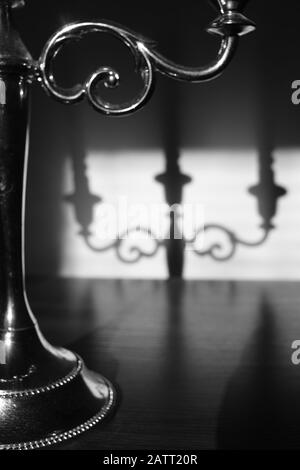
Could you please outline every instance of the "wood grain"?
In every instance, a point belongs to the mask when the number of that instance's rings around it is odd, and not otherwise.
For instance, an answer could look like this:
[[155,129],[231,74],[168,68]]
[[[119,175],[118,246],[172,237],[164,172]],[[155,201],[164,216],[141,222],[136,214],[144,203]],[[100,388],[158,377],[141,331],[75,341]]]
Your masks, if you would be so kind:
[[32,280],[28,283],[30,303],[48,339],[57,344],[65,345],[82,355],[89,367],[102,373],[118,385],[119,393],[119,406],[113,417],[76,440],[71,441],[59,449],[169,449],[264,448],[300,448],[300,368],[291,364],[291,343],[300,337],[299,309],[300,305],[300,287],[298,283],[215,282],[86,280]]

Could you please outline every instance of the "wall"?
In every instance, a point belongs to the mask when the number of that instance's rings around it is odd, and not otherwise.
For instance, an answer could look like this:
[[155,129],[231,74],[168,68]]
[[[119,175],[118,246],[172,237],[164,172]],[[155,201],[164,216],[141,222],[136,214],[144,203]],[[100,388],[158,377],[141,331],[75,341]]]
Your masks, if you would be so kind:
[[[182,202],[201,202],[205,210],[205,222],[224,226],[246,241],[258,241],[263,234],[257,200],[247,190],[261,181],[264,211],[276,210],[269,239],[259,247],[239,247],[231,259],[221,263],[186,251],[184,273],[186,278],[223,278],[298,279],[300,275],[298,205],[300,195],[298,181],[300,137],[298,127],[300,110],[291,103],[291,82],[299,77],[297,54],[299,41],[298,26],[299,2],[292,0],[287,9],[279,2],[251,0],[245,13],[258,24],[257,32],[243,38],[235,59],[223,76],[212,82],[196,85],[173,82],[164,77],[158,77],[156,92],[148,106],[135,115],[123,119],[111,119],[98,115],[86,104],[67,107],[53,101],[37,86],[33,87],[31,140],[27,200],[26,239],[26,265],[28,274],[46,275],[118,277],[168,277],[166,253],[164,249],[134,265],[124,263],[118,259],[114,250],[99,254],[87,246],[82,235],[83,226],[91,231],[93,247],[99,246],[99,201],[112,202],[124,194],[132,201],[165,202],[166,196],[163,186],[153,177],[164,171],[167,162],[170,168],[178,160],[182,172],[193,179],[184,186]],[[216,14],[206,2],[152,2],[146,5],[141,2],[32,1],[15,16],[24,40],[36,59],[49,36],[66,22],[88,19],[110,19],[158,40],[160,51],[174,60],[189,65],[204,64],[216,54],[218,40],[204,32],[204,28]],[[67,48],[63,56],[57,59],[57,73],[63,84],[74,84],[100,65],[114,66],[123,78],[120,90],[111,92],[112,99],[120,100],[132,96],[138,87],[131,58],[127,50],[113,39],[99,35]],[[228,245],[228,239],[219,229],[218,233],[207,232],[205,242],[209,244],[218,239]],[[274,188],[274,183],[288,191],[276,200]],[[169,193],[177,182],[171,176],[168,188]]]

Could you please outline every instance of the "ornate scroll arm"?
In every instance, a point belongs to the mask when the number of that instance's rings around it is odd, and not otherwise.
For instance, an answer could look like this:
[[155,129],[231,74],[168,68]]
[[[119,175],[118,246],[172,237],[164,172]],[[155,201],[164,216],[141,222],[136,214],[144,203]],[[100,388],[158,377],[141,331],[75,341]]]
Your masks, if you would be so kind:
[[[262,235],[259,239],[252,241],[242,239],[230,229],[219,224],[209,224],[196,231],[195,235],[190,239],[181,239],[185,248],[191,250],[197,255],[201,257],[210,257],[214,260],[220,262],[224,262],[232,259],[236,252],[238,246],[243,246],[253,248],[263,245],[269,237],[270,230],[264,229]],[[162,239],[157,237],[151,229],[146,227],[132,227],[115,239],[106,245],[98,246],[94,245],[91,240],[90,234],[84,234],[83,238],[88,248],[97,253],[106,252],[112,249],[116,251],[117,256],[119,260],[127,264],[132,264],[136,263],[142,258],[149,258],[155,256],[158,251],[161,247],[167,247],[169,238]],[[198,237],[203,236],[202,233],[215,230],[220,235],[224,237],[227,243],[223,243],[219,241],[213,242],[206,248],[199,248],[196,246]],[[142,234],[148,237],[153,243],[152,249],[148,250],[144,249],[136,240],[130,240],[130,236],[135,234]]]
[[193,68],[180,65],[173,62],[163,56],[152,48],[149,48],[147,44],[139,43],[139,50],[145,52],[150,59],[155,69],[162,74],[181,81],[186,81],[194,83],[198,83],[210,80],[219,76],[228,65],[232,59],[237,48],[239,39],[238,36],[230,36],[222,39],[220,48],[216,59],[206,66]]
[[[154,89],[155,72],[159,72],[175,79],[193,82],[200,82],[212,79],[219,75],[231,61],[238,43],[239,36],[254,29],[254,25],[237,11],[225,11],[211,25],[207,32],[221,35],[222,39],[220,48],[215,60],[205,67],[186,67],[175,63],[167,59],[155,50],[154,42],[123,27],[109,22],[83,22],[67,25],[54,34],[46,44],[39,60],[37,70],[39,78],[46,90],[51,96],[64,103],[75,103],[86,97],[92,106],[101,113],[112,116],[130,114],[144,106],[150,98]],[[142,78],[143,86],[139,94],[129,102],[118,105],[107,102],[100,95],[98,84],[103,83],[105,87],[113,88],[119,85],[119,74],[110,67],[101,67],[82,84],[66,89],[62,88],[56,84],[53,72],[53,62],[57,54],[66,43],[72,40],[77,40],[89,33],[96,32],[109,33],[118,39],[129,48],[136,62],[136,69]]]
[[[86,97],[92,106],[98,111],[108,115],[122,115],[131,113],[138,109],[146,103],[151,96],[154,86],[154,77],[153,68],[149,59],[144,52],[139,51],[138,46],[139,42],[149,43],[150,41],[133,33],[129,29],[125,29],[113,24],[106,23],[86,22],[69,24],[62,28],[49,40],[45,46],[38,63],[38,71],[40,80],[48,93],[56,99],[67,104],[79,102]],[[119,85],[119,75],[116,71],[109,67],[101,67],[93,74],[88,78],[84,84],[80,84],[68,89],[64,89],[56,84],[53,73],[53,61],[58,53],[65,44],[73,40],[78,40],[88,33],[94,33],[97,32],[105,32],[114,36],[129,48],[136,62],[136,69],[140,73],[143,83],[143,88],[136,98],[129,102],[119,105],[115,105],[107,102],[100,97],[97,87],[102,82],[106,88],[113,88]]]
[[[154,233],[150,228],[137,226],[129,229],[123,233],[109,244],[101,246],[95,246],[91,241],[89,234],[85,234],[83,238],[88,248],[95,252],[99,253],[108,251],[111,249],[115,249],[118,259],[127,264],[133,264],[138,262],[142,258],[149,258],[155,256],[161,246],[165,245],[165,241],[157,238]],[[152,249],[147,251],[138,245],[138,241],[130,241],[130,236],[135,234],[142,234],[152,241],[153,245]]]
[[[193,239],[187,241],[187,244],[191,247],[195,254],[202,257],[209,256],[217,261],[227,261],[233,257],[235,253],[238,246],[245,246],[251,248],[260,247],[268,238],[270,233],[270,229],[264,229],[262,236],[258,240],[252,241],[243,240],[231,230],[228,228],[219,224],[209,224],[197,231],[193,238]],[[227,252],[225,244],[224,246],[219,242],[212,243],[208,248],[198,248],[195,246],[197,239],[204,231],[207,232],[210,230],[215,230],[219,232],[219,234],[223,235],[228,239]]]

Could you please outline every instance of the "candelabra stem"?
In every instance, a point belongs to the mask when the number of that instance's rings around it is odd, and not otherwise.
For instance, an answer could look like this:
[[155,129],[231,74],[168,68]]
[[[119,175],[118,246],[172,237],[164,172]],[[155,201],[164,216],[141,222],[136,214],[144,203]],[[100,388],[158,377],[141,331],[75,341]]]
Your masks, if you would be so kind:
[[28,328],[33,327],[34,321],[27,304],[23,279],[23,228],[24,224],[23,209],[23,197],[26,166],[28,115],[28,86],[25,74],[21,67],[17,67],[13,70],[9,70],[2,64],[0,68],[0,255],[1,259],[0,272],[0,329],[6,331]]
[[0,0],[0,419],[0,449],[31,449],[57,443],[86,431],[105,417],[114,404],[114,391],[109,382],[100,375],[87,370],[83,362],[76,354],[61,348],[54,348],[46,340],[41,333],[27,301],[24,279],[24,215],[28,137],[28,107],[31,81],[34,77],[35,65],[18,34],[14,29],[11,20],[10,9],[15,3],[8,0]]

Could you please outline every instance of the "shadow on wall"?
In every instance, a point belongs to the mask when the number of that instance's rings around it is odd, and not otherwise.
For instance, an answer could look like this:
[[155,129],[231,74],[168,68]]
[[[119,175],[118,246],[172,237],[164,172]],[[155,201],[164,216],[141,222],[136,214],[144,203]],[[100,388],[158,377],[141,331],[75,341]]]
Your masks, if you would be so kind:
[[274,449],[282,449],[297,448],[299,444],[300,426],[300,412],[297,388],[300,379],[298,374],[293,374],[291,382],[292,386],[287,389],[285,385],[287,381],[287,372],[286,363],[280,367],[280,359],[277,348],[279,334],[273,312],[267,297],[262,295],[258,327],[245,349],[239,366],[229,382],[221,405],[218,422],[217,445],[219,449]]
[[[191,243],[186,240],[181,221],[182,216],[177,206],[183,203],[183,189],[185,185],[191,183],[192,178],[182,173],[180,167],[180,127],[180,100],[177,93],[176,85],[172,82],[165,88],[161,130],[164,141],[165,172],[154,177],[156,181],[164,186],[165,201],[169,207],[169,229],[165,232],[172,236],[162,240],[157,238],[154,242],[152,251],[143,248],[141,239],[131,246],[131,251],[136,253],[136,256],[128,258],[122,255],[122,237],[110,241],[102,246],[97,246],[93,241],[94,235],[92,227],[95,217],[95,207],[101,203],[101,198],[90,191],[90,185],[87,174],[87,159],[84,148],[79,116],[72,119],[68,128],[71,147],[74,192],[65,199],[74,206],[72,211],[80,228],[78,233],[88,248],[99,255],[107,251],[114,250],[117,258],[124,263],[138,262],[144,257],[154,257],[161,246],[165,249],[169,278],[182,277],[185,259],[186,247],[194,246],[195,253],[202,257],[210,256],[217,261],[227,261],[234,257],[238,245],[242,245],[248,248],[256,248],[266,242],[270,231],[274,229],[273,220],[276,215],[278,199],[286,194],[286,190],[276,184],[274,172],[272,167],[273,161],[271,146],[265,137],[261,140],[258,154],[259,182],[248,191],[257,198],[257,211],[262,220],[261,227],[264,233],[255,241],[243,240],[229,228],[216,221],[209,221],[205,228],[205,232],[208,242],[202,249],[197,248],[195,243]],[[225,252],[220,242],[210,239],[211,232],[225,235],[229,246]],[[152,226],[144,226],[142,232],[149,237],[156,237]],[[201,224],[195,235],[195,242],[204,230]],[[134,224],[128,228],[130,233],[138,233],[138,228]],[[172,107],[173,102],[177,103],[175,112]],[[79,139],[72,138],[72,133]],[[228,173],[225,178],[231,178]]]
[[[62,170],[66,157],[71,156],[73,164],[75,193],[67,199],[75,205],[77,219],[84,231],[88,229],[95,205],[105,196],[101,191],[91,194],[85,168],[86,149],[105,150],[164,148],[166,160],[166,171],[156,179],[164,185],[166,201],[182,200],[182,187],[190,181],[179,169],[180,148],[198,148],[257,147],[257,129],[261,127],[261,119],[267,119],[272,147],[299,145],[298,112],[290,103],[289,91],[291,81],[297,78],[295,55],[298,38],[297,14],[300,10],[298,3],[294,0],[288,12],[273,4],[271,22],[268,3],[250,2],[246,13],[258,23],[258,31],[244,40],[233,63],[220,79],[201,85],[174,83],[162,77],[158,78],[157,92],[148,106],[137,115],[118,120],[113,120],[97,115],[86,104],[66,108],[50,100],[38,87],[34,87],[33,98],[31,143],[28,181],[26,234],[27,244],[27,273],[57,275],[61,257],[61,207],[63,203]],[[126,25],[158,40],[161,51],[174,60],[188,64],[205,63],[216,54],[216,39],[201,31],[216,13],[204,2],[190,2],[176,6],[168,0],[159,6],[160,16],[154,7],[148,12],[141,5],[125,4],[121,2],[107,3],[74,1],[40,2],[30,1],[18,15],[19,29],[34,57],[38,56],[46,40],[61,25],[71,21],[90,18],[106,18]],[[114,66],[123,78],[124,87],[110,96],[120,99],[131,97],[139,83],[135,81],[132,61],[124,47],[113,40],[100,35],[68,49],[62,58],[58,58],[57,72],[64,85],[73,84],[100,65]],[[256,196],[260,196],[260,213],[272,215],[276,198],[283,193],[273,187],[269,158],[263,149],[260,153],[261,177],[267,174],[270,182],[251,190]],[[171,276],[181,276],[184,261],[182,244],[172,239],[167,248],[167,260]],[[268,91],[267,96],[261,94],[261,80]],[[267,118],[261,115],[262,108],[270,110]],[[199,18],[203,18],[203,28],[199,29]],[[170,224],[177,224],[174,216]]]

